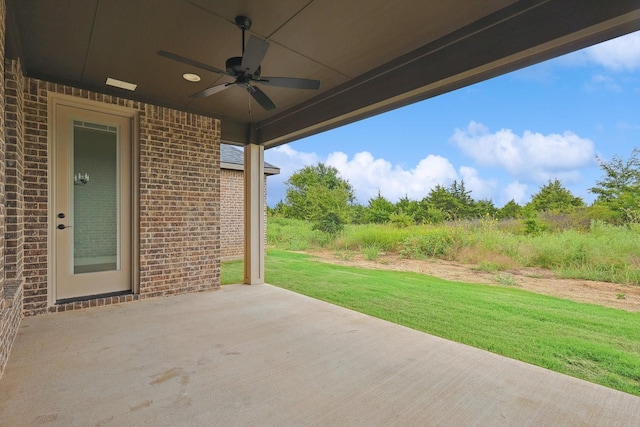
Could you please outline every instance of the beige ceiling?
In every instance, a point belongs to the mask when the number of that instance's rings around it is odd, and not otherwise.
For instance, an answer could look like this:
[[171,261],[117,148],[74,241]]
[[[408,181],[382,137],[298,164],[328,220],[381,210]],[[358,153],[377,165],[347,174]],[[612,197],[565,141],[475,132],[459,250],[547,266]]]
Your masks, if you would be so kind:
[[[7,44],[8,56],[21,58],[27,75],[222,118],[223,140],[234,143],[260,143],[269,147],[426,98],[622,34],[640,29],[640,2],[625,0],[590,1],[582,0],[273,0],[238,1],[202,0],[7,0],[9,14]],[[249,32],[271,43],[262,65],[262,75],[316,79],[321,82],[319,91],[260,86],[275,103],[278,109],[264,112],[241,87],[234,87],[200,100],[189,96],[216,83],[232,81],[229,77],[188,66],[157,55],[162,49],[224,70],[225,59],[242,54],[241,32],[233,22],[237,15],[249,16],[254,22]],[[133,94],[104,86],[107,76],[139,84]],[[203,81],[191,84],[180,77],[187,71],[201,75]]]

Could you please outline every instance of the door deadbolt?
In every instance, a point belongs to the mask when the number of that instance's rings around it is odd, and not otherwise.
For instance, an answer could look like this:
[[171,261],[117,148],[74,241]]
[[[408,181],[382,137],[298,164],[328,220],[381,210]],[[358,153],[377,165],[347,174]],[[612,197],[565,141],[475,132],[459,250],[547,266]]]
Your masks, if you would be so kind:
[[65,218],[65,214],[64,213],[60,213],[56,216],[61,219]]

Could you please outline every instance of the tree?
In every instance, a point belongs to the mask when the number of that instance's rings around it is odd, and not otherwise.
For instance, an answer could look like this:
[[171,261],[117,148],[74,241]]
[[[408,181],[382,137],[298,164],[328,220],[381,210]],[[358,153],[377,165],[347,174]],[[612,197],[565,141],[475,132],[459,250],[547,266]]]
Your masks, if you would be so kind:
[[340,177],[337,169],[333,167],[319,163],[314,166],[307,166],[291,175],[286,182],[287,187],[283,211],[287,217],[307,220],[314,222],[315,226],[320,229],[335,230],[341,228],[341,224],[349,221],[350,206],[355,199],[352,186],[345,180]]
[[449,191],[455,198],[459,200],[461,204],[467,208],[471,208],[476,204],[470,195],[471,191],[466,191],[464,180],[462,180],[459,185],[455,179],[451,186]]
[[607,162],[598,157],[597,159],[604,174],[604,178],[596,182],[596,186],[592,187],[589,191],[597,195],[596,205],[601,205],[614,211],[626,222],[636,222],[640,215],[640,149],[634,148],[631,153],[629,160],[625,160],[618,156],[614,156],[611,161]]
[[395,213],[396,210],[394,205],[389,201],[382,196],[379,191],[376,197],[369,200],[366,218],[368,223],[384,223],[388,222],[391,214]]
[[367,208],[360,204],[352,204],[350,210],[350,219],[353,224],[367,224],[367,219],[366,217],[367,213]]
[[347,192],[342,188],[336,188],[330,189],[320,185],[312,185],[307,190],[305,194],[309,205],[306,219],[313,222],[313,228],[332,234],[334,234],[342,230],[344,224],[349,222],[349,197]]
[[444,213],[448,220],[453,220],[477,217],[476,207],[476,203],[470,196],[471,192],[466,190],[464,180],[459,183],[455,180],[449,188],[437,184],[423,200],[422,204],[425,208],[438,210]]
[[501,208],[497,211],[497,219],[512,219],[519,218],[522,214],[522,207],[516,203],[514,199],[513,199],[508,202]]
[[437,210],[444,213],[446,220],[452,220],[457,219],[460,211],[462,210],[462,205],[460,201],[452,195],[450,191],[445,187],[438,184],[435,186],[423,200],[423,205],[428,209]]
[[495,217],[498,211],[498,210],[494,205],[492,200],[488,199],[484,199],[475,203],[474,209],[476,217],[485,217],[487,216],[491,217]]
[[438,224],[442,223],[446,221],[448,217],[446,213],[441,210],[437,208],[430,207],[426,207],[421,213],[417,219],[421,222],[427,224]]
[[574,196],[568,189],[564,188],[561,182],[557,178],[553,181],[549,180],[547,184],[542,186],[538,192],[532,196],[532,200],[525,207],[537,212],[551,211],[561,213],[566,213],[574,211],[578,207],[585,207],[583,199]]
[[396,209],[396,213],[401,214],[403,213],[410,216],[415,219],[416,213],[421,209],[420,205],[418,201],[409,199],[407,195],[406,195],[397,202],[395,206]]

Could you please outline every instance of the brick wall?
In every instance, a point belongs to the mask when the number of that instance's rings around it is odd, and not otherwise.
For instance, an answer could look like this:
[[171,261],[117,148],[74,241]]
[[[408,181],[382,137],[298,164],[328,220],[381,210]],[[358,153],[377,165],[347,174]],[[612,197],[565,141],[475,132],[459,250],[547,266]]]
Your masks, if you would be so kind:
[[0,307],[0,378],[1,378],[14,340],[16,336],[22,317],[22,313],[21,306],[23,298],[23,288],[20,286],[12,286],[5,289],[5,301],[2,307]]
[[221,256],[225,258],[238,258],[242,256],[244,252],[244,172],[239,170],[221,169],[221,200],[220,204],[221,216]]
[[1,177],[0,184],[0,379],[1,377],[21,320],[23,290],[22,285],[22,222],[10,216],[22,210],[22,160],[16,158],[22,156],[21,98],[22,81],[19,64],[9,60],[5,66],[4,51],[5,19],[5,1],[0,0],[0,173]]
[[18,61],[7,61],[5,65],[5,95],[6,105],[5,109],[6,127],[6,165],[5,169],[6,213],[5,238],[5,278],[17,284],[22,284],[23,274],[24,220],[23,214],[24,203],[24,78]]
[[20,68],[20,64],[16,61],[6,61],[4,70],[5,104],[5,128],[2,133],[6,135],[5,195],[6,205],[5,237],[4,290],[4,302],[0,304],[0,378],[8,357],[11,345],[16,335],[21,319],[23,298],[23,244],[24,240],[23,225],[23,161],[24,157],[23,112],[23,98],[22,94],[24,83]]
[[219,286],[220,274],[220,121],[164,108],[146,105],[140,121],[140,296],[155,296],[204,290]]
[[4,0],[0,0],[0,75],[2,78],[2,83],[0,86],[0,309],[4,303],[4,280],[5,276],[4,259],[4,244],[5,222],[5,190],[4,186],[5,178],[5,151],[6,147],[5,136],[5,94],[4,71],[5,47],[4,43],[6,28],[6,6]]
[[[33,315],[51,311],[60,311],[132,300],[147,297],[199,291],[219,287],[220,274],[220,173],[219,162],[220,122],[214,119],[34,79],[27,79],[25,89],[24,234],[24,315]],[[48,92],[65,94],[102,103],[123,106],[137,110],[139,117],[140,248],[140,294],[105,298],[65,304],[47,308],[47,239],[48,235],[47,124]]]
[[23,310],[24,314],[42,313],[46,310],[47,298],[47,277],[48,199],[47,130],[46,89],[39,89],[39,81],[26,79],[24,90],[24,170],[23,178],[24,188],[24,241],[23,245],[24,257],[23,275],[24,279],[24,297]]
[[[222,169],[220,189],[221,197],[220,207],[221,215],[221,255],[223,259],[242,259],[244,252],[244,172],[240,170],[226,169]],[[265,174],[265,186],[264,190],[265,206],[265,252],[266,250],[266,232],[267,222],[266,211],[267,177]]]

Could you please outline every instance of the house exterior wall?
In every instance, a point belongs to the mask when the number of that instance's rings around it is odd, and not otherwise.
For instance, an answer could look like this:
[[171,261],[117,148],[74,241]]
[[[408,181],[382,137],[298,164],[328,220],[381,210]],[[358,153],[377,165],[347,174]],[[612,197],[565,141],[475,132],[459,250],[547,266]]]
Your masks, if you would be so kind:
[[[220,285],[221,232],[220,187],[220,120],[35,79],[23,77],[19,61],[5,61],[5,0],[0,0],[0,141],[0,263],[0,378],[22,317],[161,296],[215,289]],[[136,197],[139,220],[135,226],[139,257],[133,260],[138,272],[136,293],[49,306],[49,283],[50,229],[48,208],[50,203],[49,158],[49,94],[61,94],[105,105],[115,105],[132,110],[137,118],[134,138],[137,142],[138,190]]]
[[5,188],[6,196],[5,255],[5,276],[7,280],[16,284],[21,284],[23,280],[24,231],[24,82],[19,61],[7,61],[5,65],[5,101],[6,137]]
[[221,188],[220,186],[221,198],[220,206],[221,212],[221,256],[228,259],[242,257],[244,250],[244,172],[240,170],[222,169],[221,172]]
[[[244,252],[244,171],[240,170],[226,169],[221,169],[221,184],[220,188],[221,196],[220,208],[221,212],[221,255],[223,259],[242,259]],[[265,251],[266,249],[266,217],[267,213],[266,208],[267,176],[265,173],[265,184],[264,188],[265,202]]]
[[140,296],[158,296],[207,290],[218,287],[220,283],[220,121],[214,119],[145,104],[140,121]]
[[[34,79],[27,79],[25,87],[25,163],[24,167],[25,200],[24,289],[24,315],[34,315],[52,311],[62,311],[134,300],[142,298],[201,291],[218,287],[220,282],[220,121],[210,118]],[[138,116],[139,168],[139,291],[135,294],[101,298],[52,306],[48,306],[48,191],[48,93],[61,94],[105,104],[117,105],[135,110]]]
[[[210,290],[219,287],[221,250],[220,169],[220,120],[31,78],[24,77],[19,61],[5,60],[5,0],[0,0],[0,144],[0,373],[1,377],[22,317],[136,300],[144,298]],[[137,272],[134,293],[50,306],[49,261],[51,250],[49,215],[50,198],[49,121],[50,94],[65,95],[97,105],[125,107],[135,115],[134,139],[137,143],[136,159],[138,188],[134,198],[137,208],[133,237],[138,243],[138,255],[132,259]]]
[[21,174],[22,162],[21,158],[23,140],[21,132],[21,105],[22,99],[21,92],[23,81],[21,74],[16,72],[20,67],[10,60],[5,67],[5,18],[6,12],[4,0],[0,0],[0,178],[5,185],[0,185],[0,376],[1,378],[21,320],[23,290],[22,285],[22,244],[23,240],[22,221],[11,217],[20,213],[22,208],[22,181]]

